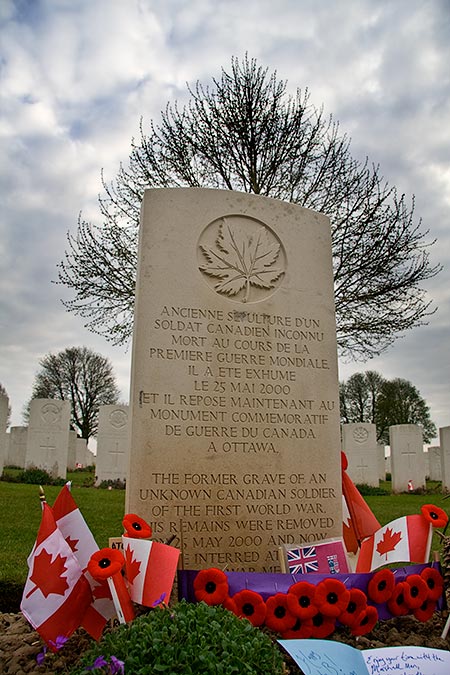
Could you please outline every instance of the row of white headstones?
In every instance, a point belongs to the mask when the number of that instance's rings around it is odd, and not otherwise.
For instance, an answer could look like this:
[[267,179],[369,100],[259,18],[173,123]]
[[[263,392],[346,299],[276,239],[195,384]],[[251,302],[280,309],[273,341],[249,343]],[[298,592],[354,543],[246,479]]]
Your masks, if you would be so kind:
[[[105,480],[125,480],[127,467],[129,409],[123,405],[100,405],[96,457],[88,448],[85,440],[77,437],[76,431],[70,431],[70,402],[50,399],[36,399],[31,402],[29,427],[13,427],[6,433],[8,398],[3,394],[0,398],[0,467],[11,465],[26,468],[34,467],[43,468],[55,477],[65,477],[68,470],[95,464],[97,484]],[[358,423],[342,425],[342,448],[346,454],[348,462],[347,473],[355,484],[366,484],[377,488],[386,477],[386,473],[391,473],[393,492],[401,492],[425,487],[425,478],[442,482],[443,492],[450,491],[450,427],[440,428],[440,446],[430,446],[424,453],[424,448],[421,428],[415,424],[390,426],[390,448],[377,444],[375,424]]]

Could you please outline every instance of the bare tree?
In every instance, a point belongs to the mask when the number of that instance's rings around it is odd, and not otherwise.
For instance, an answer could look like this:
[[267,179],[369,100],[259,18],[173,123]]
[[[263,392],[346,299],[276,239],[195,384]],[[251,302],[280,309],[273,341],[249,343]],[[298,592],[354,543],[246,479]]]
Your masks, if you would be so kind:
[[364,373],[355,373],[345,382],[340,382],[340,399],[341,423],[349,423],[364,422],[376,424],[377,412],[377,402],[384,380],[380,374],[375,371],[367,371]]
[[223,70],[220,80],[213,79],[211,87],[200,85],[188,89],[191,98],[186,106],[167,105],[159,124],[153,122],[145,129],[142,121],[139,141],[133,140],[128,167],[122,166],[115,180],[108,184],[103,178],[105,194],[99,198],[103,226],[93,225],[79,218],[77,235],[68,234],[68,248],[59,267],[58,280],[74,292],[74,298],[65,303],[68,309],[87,319],[87,328],[102,333],[116,344],[125,343],[131,335],[137,254],[137,237],[140,204],[145,189],[151,187],[209,187],[249,192],[295,203],[327,214],[331,218],[338,344],[342,355],[365,358],[381,353],[404,331],[423,324],[433,310],[420,284],[438,273],[441,266],[430,266],[427,237],[429,231],[421,231],[421,221],[414,218],[414,197],[409,201],[383,179],[379,167],[351,158],[349,137],[340,133],[338,124],[310,103],[308,91],[287,95],[287,83],[246,57],[241,62],[233,57],[230,72]]
[[[71,401],[71,423],[75,429],[79,431],[82,438],[88,439],[96,434],[98,426],[98,414],[100,405],[114,404],[118,402],[119,393],[109,360],[85,347],[70,347],[56,354],[48,354],[39,361],[40,370],[35,377],[31,398],[50,398]],[[29,403],[26,410],[29,411]]]

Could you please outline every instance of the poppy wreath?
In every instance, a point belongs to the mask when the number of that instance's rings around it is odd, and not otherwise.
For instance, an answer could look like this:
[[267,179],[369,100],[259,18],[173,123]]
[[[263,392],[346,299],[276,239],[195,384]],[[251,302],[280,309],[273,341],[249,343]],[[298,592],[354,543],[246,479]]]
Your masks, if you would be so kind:
[[404,589],[405,591],[405,599],[406,603],[411,610],[419,609],[428,598],[428,587],[426,583],[419,574],[414,574],[412,575],[408,575],[405,580],[406,585]]
[[287,598],[289,610],[297,617],[302,620],[310,619],[316,613],[317,609],[314,603],[314,598],[316,590],[316,586],[306,581],[300,581],[290,586],[288,593],[288,598]]
[[391,614],[395,616],[403,616],[409,613],[409,607],[406,601],[406,596],[408,591],[406,582],[400,582],[395,585],[391,598],[390,598],[387,603],[388,608]]
[[367,596],[363,591],[357,588],[352,588],[350,591],[350,598],[346,610],[339,615],[338,619],[341,624],[351,627],[357,623],[361,614],[367,609]]
[[346,610],[350,599],[350,593],[347,589],[344,583],[336,579],[327,578],[317,584],[314,599],[315,604],[320,612],[326,616],[337,618],[342,612]]
[[265,621],[267,609],[266,604],[260,594],[255,591],[245,589],[235,593],[232,597],[232,601],[234,601],[236,609],[236,615],[241,618],[246,618],[256,627],[261,626]]
[[285,632],[281,634],[283,639],[306,639],[312,637],[313,630],[313,626],[312,619],[308,619],[302,620],[297,617],[294,625]]
[[326,616],[318,610],[311,620],[312,622],[312,633],[311,637],[321,639],[326,638],[334,632],[336,625],[336,621],[334,617]]
[[266,599],[266,609],[267,607],[265,622],[266,626],[275,632],[283,633],[293,626],[295,624],[296,616],[289,610],[287,593],[276,593],[276,594]]
[[431,618],[435,611],[437,607],[437,603],[431,599],[427,598],[421,606],[413,611],[413,614],[416,619],[422,622],[426,622]]
[[368,596],[375,604],[380,604],[388,601],[392,595],[395,585],[395,577],[393,573],[390,569],[386,568],[378,571],[373,575],[368,584]]
[[437,601],[443,593],[444,585],[444,581],[443,577],[438,570],[434,568],[429,567],[423,569],[420,576],[422,577],[426,584],[428,589],[428,599],[433,601]]
[[131,514],[126,514],[122,522],[123,527],[126,531],[124,535],[127,537],[143,539],[150,538],[152,534],[152,528],[145,520],[141,518],[136,514],[130,513]]
[[378,612],[376,608],[372,605],[368,605],[362,613],[358,615],[357,620],[351,627],[351,631],[352,635],[357,636],[364,635],[368,633],[373,629],[376,624],[378,620]]
[[222,603],[228,595],[228,579],[223,571],[215,568],[210,568],[205,570],[200,571],[195,578],[194,583],[194,590],[195,596],[198,601],[202,601],[209,605],[217,605]]
[[88,571],[95,580],[101,581],[113,576],[121,571],[125,563],[125,559],[123,555],[119,550],[110,548],[103,548],[93,554],[90,559],[87,567]]
[[421,507],[421,512],[424,518],[434,527],[446,527],[448,520],[448,516],[446,512],[441,508],[431,504],[426,504]]

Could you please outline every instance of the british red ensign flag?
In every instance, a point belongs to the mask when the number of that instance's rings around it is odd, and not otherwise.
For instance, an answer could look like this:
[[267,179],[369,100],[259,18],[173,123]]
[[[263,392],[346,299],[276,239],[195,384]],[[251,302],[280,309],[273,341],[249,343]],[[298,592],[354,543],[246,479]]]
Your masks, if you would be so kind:
[[430,552],[432,535],[432,525],[420,514],[401,517],[387,524],[362,542],[355,573],[365,573],[391,563],[400,562],[407,562],[424,563],[428,561]]
[[75,556],[56,525],[52,509],[44,502],[41,522],[36,541],[28,560],[29,571],[22,598],[21,610],[25,617],[51,649],[55,650],[57,636],[69,637],[81,624],[82,619],[92,599],[91,589]]

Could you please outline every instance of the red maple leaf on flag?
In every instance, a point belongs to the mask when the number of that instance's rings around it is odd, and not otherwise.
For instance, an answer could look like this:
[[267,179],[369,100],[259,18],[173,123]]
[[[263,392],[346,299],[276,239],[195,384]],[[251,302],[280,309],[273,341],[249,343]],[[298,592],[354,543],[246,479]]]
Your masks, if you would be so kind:
[[385,532],[382,538],[376,547],[377,552],[381,555],[385,554],[387,559],[387,554],[391,551],[395,550],[396,546],[402,538],[402,532],[397,532],[393,533],[393,529],[388,527]]
[[77,549],[77,545],[79,541],[79,539],[71,539],[69,535],[66,539],[65,539],[68,544],[73,552],[75,552]]
[[111,594],[108,583],[106,580],[102,582],[95,586],[93,590],[93,595],[95,599],[98,599],[107,598],[111,599]]
[[136,576],[140,573],[140,569],[141,563],[136,560],[133,560],[133,553],[130,546],[128,546],[125,551],[126,571],[126,576],[129,583],[132,584]]
[[60,595],[64,595],[69,585],[63,574],[67,569],[65,565],[67,558],[58,554],[52,562],[52,554],[43,549],[39,555],[35,556],[33,563],[33,573],[30,577],[30,581],[37,585],[26,595],[27,599],[38,587],[46,599],[51,592]]

